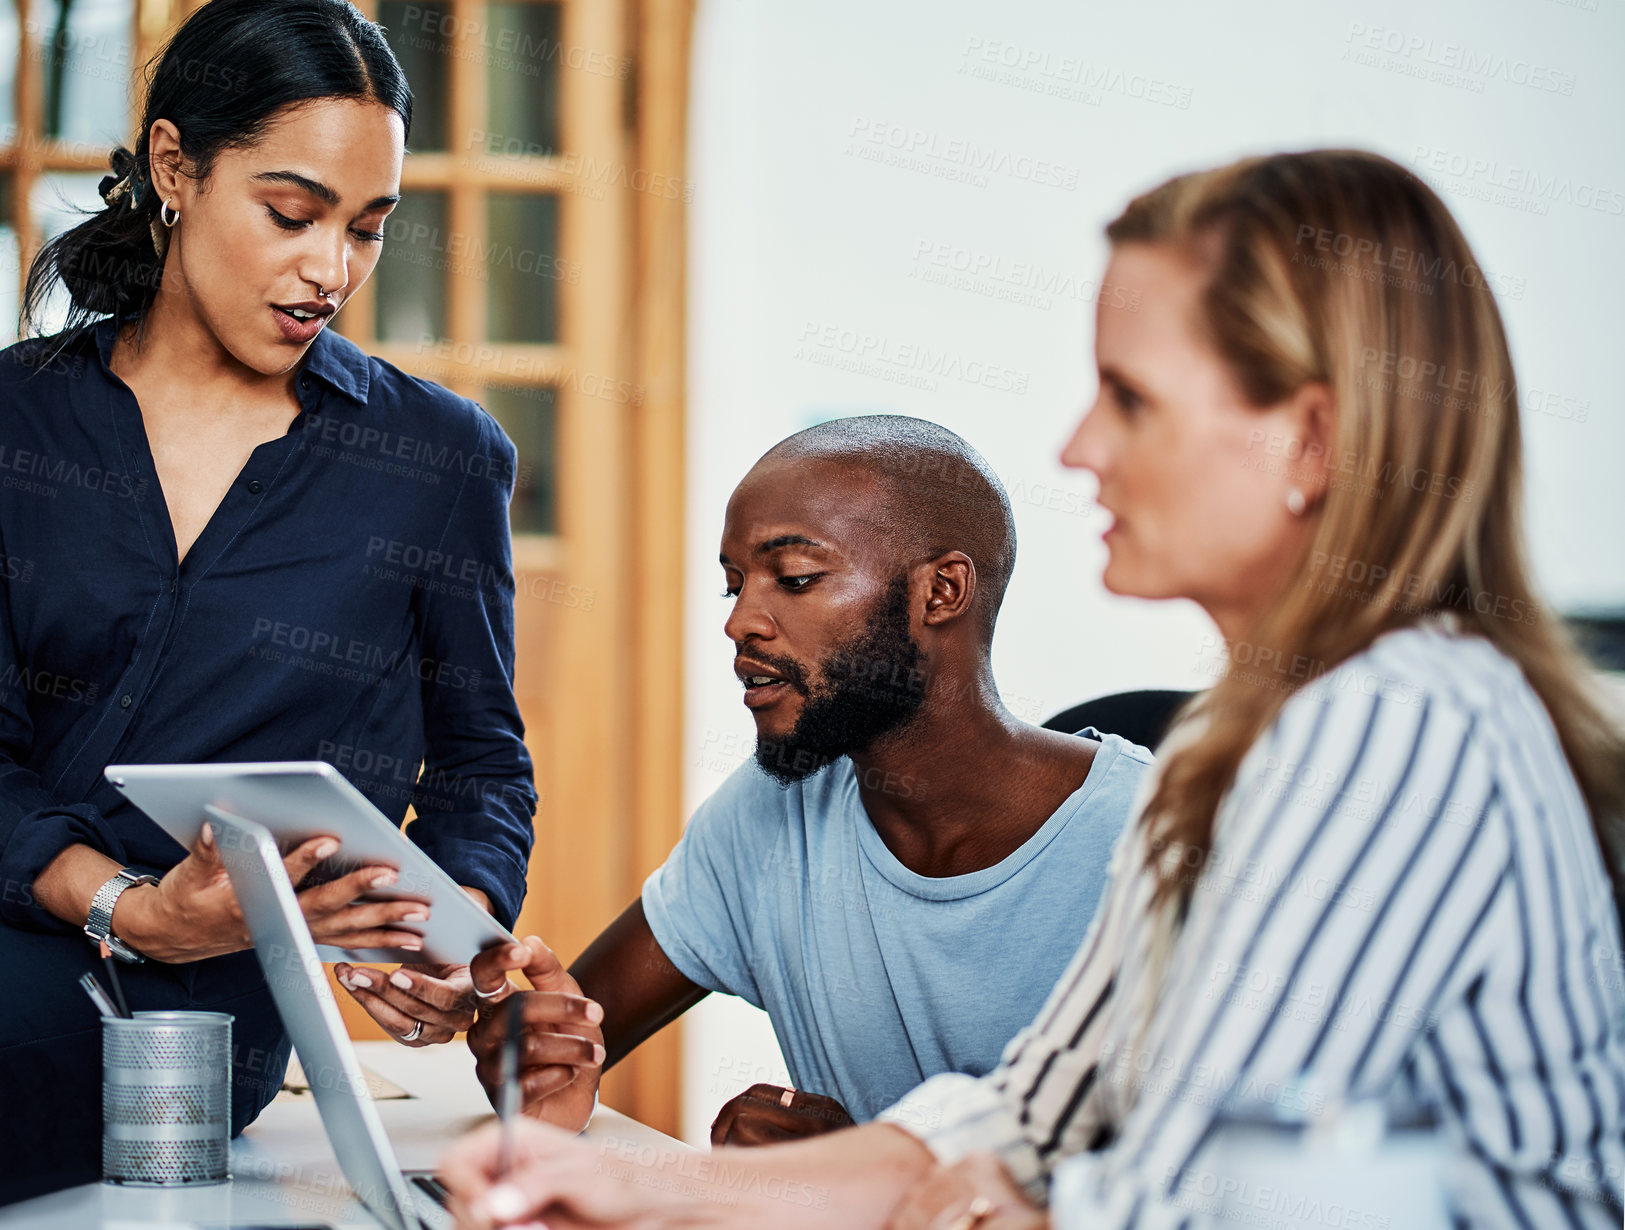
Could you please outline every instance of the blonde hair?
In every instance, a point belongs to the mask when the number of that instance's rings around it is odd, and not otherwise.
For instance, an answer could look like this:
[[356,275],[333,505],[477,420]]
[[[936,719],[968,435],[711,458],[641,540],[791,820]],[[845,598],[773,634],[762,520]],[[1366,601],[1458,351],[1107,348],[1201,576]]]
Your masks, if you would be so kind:
[[1216,685],[1193,701],[1144,813],[1150,840],[1146,865],[1158,876],[1157,900],[1183,913],[1197,868],[1210,851],[1215,812],[1243,757],[1297,686],[1366,648],[1381,634],[1437,611],[1454,611],[1463,630],[1484,637],[1516,662],[1546,708],[1587,805],[1617,890],[1624,843],[1619,829],[1625,740],[1563,624],[1535,593],[1526,560],[1522,524],[1522,455],[1516,383],[1500,315],[1485,274],[1443,202],[1418,178],[1387,158],[1363,151],[1326,150],[1255,158],[1176,178],[1134,199],[1105,232],[1112,244],[1171,244],[1196,258],[1208,272],[1197,323],[1251,404],[1268,407],[1312,381],[1330,386],[1337,410],[1336,440],[1324,461],[1332,474],[1301,569],[1252,635],[1281,661],[1309,664],[1309,669],[1260,687],[1232,660]]

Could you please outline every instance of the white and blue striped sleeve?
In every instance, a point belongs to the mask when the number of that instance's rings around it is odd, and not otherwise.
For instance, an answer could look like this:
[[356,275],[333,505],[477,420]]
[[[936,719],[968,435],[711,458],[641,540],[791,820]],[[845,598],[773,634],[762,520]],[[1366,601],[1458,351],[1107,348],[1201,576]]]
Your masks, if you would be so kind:
[[1438,1016],[1488,962],[1489,943],[1510,909],[1511,847],[1499,787],[1474,717],[1447,697],[1378,680],[1367,689],[1364,663],[1329,675],[1288,702],[1269,736],[1269,754],[1250,757],[1220,811],[1215,845],[1198,881],[1179,946],[1144,1038],[1102,1056],[1100,1080],[1120,1087],[1130,1108],[1109,1146],[1091,1155],[1072,1131],[1063,1133],[1075,1158],[1056,1187],[1055,1225],[1101,1230],[1219,1224],[1224,1210],[1204,1194],[1218,1186],[1202,1182],[1205,1154],[1225,1116],[1313,1119],[1330,1106],[1387,1090]]
[[1143,826],[1120,847],[1106,909],[1042,1012],[986,1078],[936,1077],[884,1117],[916,1133],[942,1161],[992,1150],[1035,1199],[1048,1195],[1057,1230],[1221,1226],[1236,1214],[1209,1194],[1226,1190],[1222,1158],[1232,1120],[1312,1123],[1334,1107],[1400,1093],[1439,1102],[1457,1153],[1447,1192],[1455,1216],[1483,1226],[1618,1226],[1625,1157],[1625,989],[1597,974],[1597,952],[1617,935],[1618,918],[1584,803],[1538,700],[1518,671],[1481,644],[1416,633],[1353,659],[1296,693],[1249,752],[1219,809],[1211,852],[1185,864],[1193,883],[1188,911],[1164,965],[1145,957],[1164,927],[1150,912]]

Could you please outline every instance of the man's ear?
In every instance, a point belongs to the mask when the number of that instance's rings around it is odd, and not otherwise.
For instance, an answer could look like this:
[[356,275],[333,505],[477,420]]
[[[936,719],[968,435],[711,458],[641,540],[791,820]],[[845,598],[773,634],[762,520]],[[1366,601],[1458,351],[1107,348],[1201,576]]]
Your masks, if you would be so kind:
[[960,551],[950,551],[920,566],[926,578],[926,601],[922,622],[926,627],[945,624],[967,613],[974,598],[976,587],[975,565],[969,557]]

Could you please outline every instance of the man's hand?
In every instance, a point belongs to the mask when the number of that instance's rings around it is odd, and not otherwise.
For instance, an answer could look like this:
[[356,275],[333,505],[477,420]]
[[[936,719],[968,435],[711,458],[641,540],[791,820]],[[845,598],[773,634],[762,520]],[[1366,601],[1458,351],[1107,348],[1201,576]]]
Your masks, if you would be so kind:
[[854,1125],[854,1121],[839,1102],[826,1096],[757,1083],[724,1105],[712,1125],[710,1138],[712,1145],[756,1146],[815,1136]]
[[919,1178],[893,1210],[885,1230],[943,1230],[948,1227],[974,1225],[979,1230],[1046,1230],[1049,1224],[1048,1216],[1031,1203],[1014,1183],[1002,1163],[992,1153],[971,1154],[953,1165],[936,1167]]
[[468,1034],[468,1043],[476,1058],[476,1075],[494,1106],[498,1103],[501,1074],[501,1051],[510,1010],[515,1012],[523,1033],[519,1061],[523,1114],[574,1132],[580,1132],[591,1118],[605,1055],[602,1007],[582,995],[579,986],[540,938],[527,936],[521,946],[500,946],[478,954],[470,967],[474,987],[486,993],[498,991],[506,981],[508,970],[521,970],[532,987],[511,1005],[494,1006],[490,1000],[478,1000],[479,1016]]

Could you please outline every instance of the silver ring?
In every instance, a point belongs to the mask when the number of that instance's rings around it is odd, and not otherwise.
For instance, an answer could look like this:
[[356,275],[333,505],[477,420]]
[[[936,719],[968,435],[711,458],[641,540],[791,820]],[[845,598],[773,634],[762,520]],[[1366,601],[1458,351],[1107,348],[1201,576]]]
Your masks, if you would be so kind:
[[473,986],[474,995],[482,1000],[491,1000],[504,996],[512,984],[505,979],[502,984],[496,989],[489,993],[481,990],[477,985]]
[[400,1040],[404,1043],[416,1042],[421,1036],[423,1032],[424,1023],[420,1020],[414,1022],[413,1028],[407,1033],[400,1036]]

